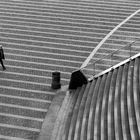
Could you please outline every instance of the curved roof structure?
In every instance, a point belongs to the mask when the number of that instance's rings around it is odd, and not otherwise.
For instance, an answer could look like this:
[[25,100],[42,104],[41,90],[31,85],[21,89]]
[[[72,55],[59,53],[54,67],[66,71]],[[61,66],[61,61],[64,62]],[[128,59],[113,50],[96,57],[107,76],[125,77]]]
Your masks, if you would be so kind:
[[52,136],[52,140],[111,140],[136,140],[140,139],[140,80],[140,57],[138,57],[118,67],[105,74],[94,79],[81,87],[78,88],[74,91],[70,92],[69,102],[65,105],[67,106],[64,114],[60,114],[58,115],[63,116],[60,124],[58,128],[56,134],[56,129]]

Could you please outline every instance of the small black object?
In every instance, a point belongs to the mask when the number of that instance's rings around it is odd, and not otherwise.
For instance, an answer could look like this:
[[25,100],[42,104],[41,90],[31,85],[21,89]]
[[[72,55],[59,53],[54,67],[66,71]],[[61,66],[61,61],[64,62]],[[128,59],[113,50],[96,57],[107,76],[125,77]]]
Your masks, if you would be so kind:
[[77,70],[72,73],[69,85],[69,89],[76,89],[78,87],[82,86],[83,84],[87,84],[87,79],[84,74],[83,74],[81,70]]
[[52,81],[51,88],[54,89],[60,89],[61,88],[60,79],[60,72],[53,72],[52,75]]
[[7,70],[6,69],[3,63],[3,59],[5,59],[3,47],[2,49],[2,45],[0,45],[0,62],[3,68],[3,70]]

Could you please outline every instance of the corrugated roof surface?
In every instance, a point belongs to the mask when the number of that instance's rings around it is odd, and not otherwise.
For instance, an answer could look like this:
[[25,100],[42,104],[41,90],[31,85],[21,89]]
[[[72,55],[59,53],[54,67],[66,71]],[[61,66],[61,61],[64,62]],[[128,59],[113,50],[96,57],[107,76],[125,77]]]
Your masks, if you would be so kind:
[[80,87],[75,91],[71,92],[69,104],[67,108],[66,114],[59,114],[61,115],[65,115],[63,122],[60,126],[56,138],[58,140],[93,140],[91,139],[98,140],[113,140],[117,139],[126,140],[136,140],[140,139],[140,123],[139,125],[140,117],[140,57],[137,58],[107,73],[102,76],[100,76],[87,84]]

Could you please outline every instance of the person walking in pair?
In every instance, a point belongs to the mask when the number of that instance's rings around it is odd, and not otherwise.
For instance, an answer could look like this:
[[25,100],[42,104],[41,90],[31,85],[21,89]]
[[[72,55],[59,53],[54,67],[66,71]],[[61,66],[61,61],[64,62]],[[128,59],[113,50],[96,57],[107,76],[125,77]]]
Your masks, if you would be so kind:
[[0,45],[0,62],[2,66],[3,70],[6,70],[6,68],[3,63],[3,59],[5,59],[3,47],[2,49],[2,45]]

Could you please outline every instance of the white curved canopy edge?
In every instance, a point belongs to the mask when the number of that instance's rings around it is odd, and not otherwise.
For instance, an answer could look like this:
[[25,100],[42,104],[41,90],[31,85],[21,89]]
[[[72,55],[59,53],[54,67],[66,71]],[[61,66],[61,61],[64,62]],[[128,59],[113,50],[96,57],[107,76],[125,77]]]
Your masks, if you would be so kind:
[[138,13],[140,12],[140,9],[139,9],[133,13],[124,20],[119,24],[105,36],[102,40],[90,54],[87,58],[83,63],[80,68],[81,69],[85,68],[87,66],[89,62],[93,57],[98,50],[110,36],[120,27],[130,19]]

